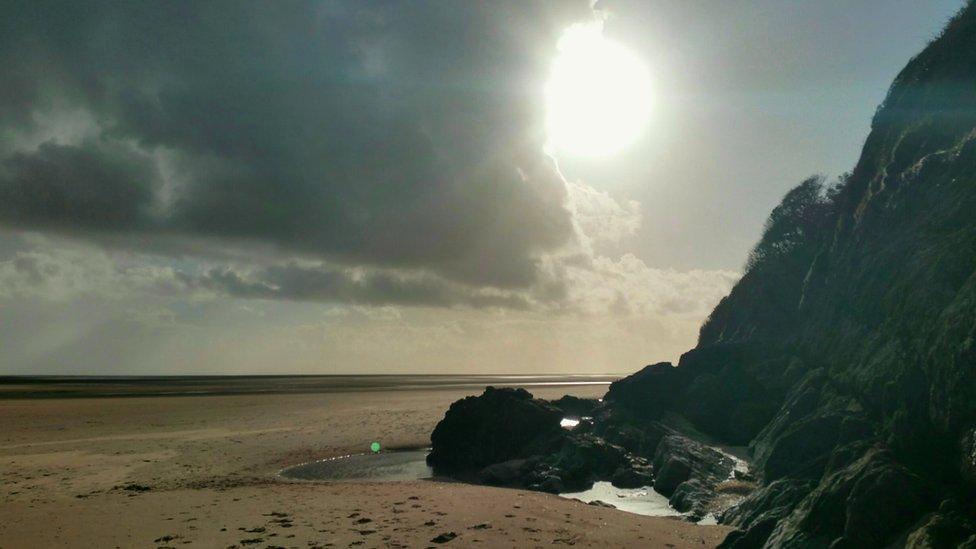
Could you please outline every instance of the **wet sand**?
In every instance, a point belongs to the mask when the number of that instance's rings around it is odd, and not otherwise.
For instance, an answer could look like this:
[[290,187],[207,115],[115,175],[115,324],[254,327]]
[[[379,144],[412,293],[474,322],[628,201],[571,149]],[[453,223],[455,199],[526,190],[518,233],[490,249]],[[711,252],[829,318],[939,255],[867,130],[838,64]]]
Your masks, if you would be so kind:
[[[253,394],[224,396],[0,399],[0,507],[0,548],[61,546],[72,547],[549,547],[555,545],[624,547],[714,547],[728,530],[720,526],[699,526],[673,519],[646,517],[588,505],[540,493],[427,481],[391,482],[310,482],[281,479],[276,473],[283,467],[326,457],[364,451],[374,439],[390,448],[426,445],[431,430],[453,400],[479,391],[441,388],[437,390],[371,391],[306,394]],[[602,396],[605,385],[530,389],[539,396],[552,399],[567,393],[583,396]]]

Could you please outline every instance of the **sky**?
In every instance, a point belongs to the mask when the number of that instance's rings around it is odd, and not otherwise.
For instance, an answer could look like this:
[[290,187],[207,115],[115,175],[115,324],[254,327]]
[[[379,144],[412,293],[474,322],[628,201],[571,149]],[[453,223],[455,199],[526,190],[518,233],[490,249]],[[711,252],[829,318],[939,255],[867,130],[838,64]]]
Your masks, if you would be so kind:
[[[854,166],[874,112],[896,74],[962,5],[962,0],[912,0],[707,2],[684,0],[529,1],[77,3],[13,0],[0,5],[0,270],[0,374],[627,373],[653,362],[672,360],[694,346],[701,321],[734,284],[769,212],[787,190],[814,173],[836,177]],[[546,85],[567,29],[588,24],[639,59],[650,80],[649,116],[633,142],[599,158],[550,148]],[[587,113],[609,116],[615,104],[587,108]]]

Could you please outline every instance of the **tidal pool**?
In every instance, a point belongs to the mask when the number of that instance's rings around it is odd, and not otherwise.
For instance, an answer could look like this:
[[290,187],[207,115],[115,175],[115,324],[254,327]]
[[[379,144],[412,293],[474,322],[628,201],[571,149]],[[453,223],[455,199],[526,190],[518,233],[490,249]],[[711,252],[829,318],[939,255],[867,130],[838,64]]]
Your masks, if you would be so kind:
[[386,451],[376,453],[358,454],[329,458],[286,468],[280,472],[283,477],[304,480],[361,481],[404,481],[431,478],[433,474],[432,470],[426,463],[427,449],[420,450]]
[[573,499],[578,499],[587,503],[598,501],[610,504],[620,510],[642,515],[655,516],[681,516],[682,514],[670,506],[667,498],[648,487],[633,489],[626,489],[614,487],[610,482],[601,481],[595,483],[590,489],[580,492],[564,493],[558,494],[562,497]]
[[[290,467],[279,472],[283,477],[302,480],[348,481],[405,481],[434,478],[433,470],[425,463],[429,449],[418,450],[388,451],[341,456],[319,460]],[[562,493],[558,496],[570,499],[578,499],[587,503],[598,501],[610,504],[622,511],[651,516],[679,516],[683,514],[670,507],[667,498],[648,487],[633,489],[617,488],[607,481],[595,482],[590,489],[579,492]]]

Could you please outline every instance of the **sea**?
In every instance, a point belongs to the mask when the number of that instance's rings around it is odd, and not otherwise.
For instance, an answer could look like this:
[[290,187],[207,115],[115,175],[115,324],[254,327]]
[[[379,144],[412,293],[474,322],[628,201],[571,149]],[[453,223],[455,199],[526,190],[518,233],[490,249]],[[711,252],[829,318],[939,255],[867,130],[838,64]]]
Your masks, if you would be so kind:
[[489,386],[534,388],[591,385],[607,385],[626,374],[577,375],[444,375],[279,375],[201,376],[0,376],[0,398],[47,398],[221,395],[328,393],[362,391],[438,390],[479,389]]

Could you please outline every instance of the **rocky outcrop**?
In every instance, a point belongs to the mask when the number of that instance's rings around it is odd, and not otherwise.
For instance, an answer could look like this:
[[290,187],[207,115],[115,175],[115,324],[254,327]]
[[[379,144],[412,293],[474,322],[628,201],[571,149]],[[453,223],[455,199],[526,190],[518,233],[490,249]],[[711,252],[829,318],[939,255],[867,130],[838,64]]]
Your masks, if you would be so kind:
[[798,504],[793,512],[775,527],[765,544],[771,547],[808,547],[812,546],[861,547],[882,547],[891,543],[936,503],[931,490],[922,479],[894,461],[888,452],[872,448],[856,461],[835,471],[828,471],[817,487]]
[[496,389],[489,386],[482,395],[463,399],[454,403],[431,435],[432,450],[426,459],[436,472],[474,480],[488,485],[521,487],[553,493],[588,489],[595,480],[608,480],[621,487],[635,487],[648,486],[653,482],[652,467],[647,459],[582,428],[570,431],[560,428],[560,421],[567,408],[590,411],[598,403],[570,397],[559,400],[560,406],[534,398],[525,389]]
[[812,481],[789,479],[782,479],[773,482],[754,492],[751,497],[739,505],[728,510],[719,517],[720,522],[740,529],[728,536],[719,547],[727,549],[744,549],[762,546],[779,523],[791,514],[796,507],[813,489],[816,484]]
[[525,389],[496,388],[488,387],[481,396],[468,397],[453,403],[442,420],[438,423],[431,435],[432,450],[426,460],[436,471],[454,474],[475,473],[487,466],[515,459],[546,453],[561,446],[564,434],[560,426],[562,412],[544,401],[534,398]]
[[646,367],[634,374],[612,383],[604,399],[610,405],[614,406],[618,413],[625,413],[643,420],[658,419],[665,411],[676,408],[681,390],[688,382],[687,372],[674,367],[670,362],[663,362]]
[[550,402],[552,406],[562,411],[565,417],[577,418],[589,416],[592,416],[600,405],[600,402],[596,399],[589,399],[581,398],[570,395],[566,395],[558,399]]
[[925,549],[947,547],[963,549],[976,549],[976,523],[951,500],[945,500],[938,511],[928,514],[917,523],[911,532],[906,535],[902,544],[908,549]]
[[575,405],[577,411],[593,412],[598,403],[565,398],[550,403],[536,399],[523,390],[488,388],[482,395],[463,399],[454,403],[432,434],[432,450],[427,459],[437,472],[496,486],[518,487],[553,493],[583,491],[601,479],[623,489],[650,486],[669,498],[675,508],[701,519],[716,496],[716,486],[732,476],[733,460],[719,452],[685,436],[659,422],[634,422],[605,408],[600,416],[571,430],[559,429],[559,418]]
[[734,464],[731,459],[717,451],[680,435],[674,434],[664,437],[658,446],[653,463],[656,477],[653,487],[656,491],[670,498],[671,505],[681,512],[695,510],[697,516],[704,516],[705,508],[714,496],[714,489],[717,484],[731,478]]

